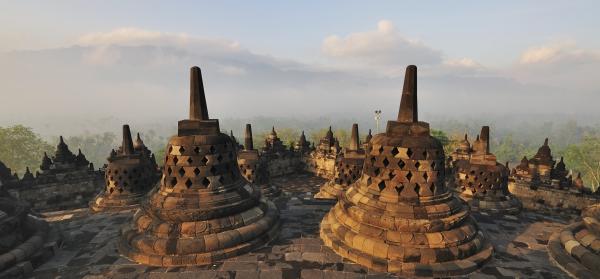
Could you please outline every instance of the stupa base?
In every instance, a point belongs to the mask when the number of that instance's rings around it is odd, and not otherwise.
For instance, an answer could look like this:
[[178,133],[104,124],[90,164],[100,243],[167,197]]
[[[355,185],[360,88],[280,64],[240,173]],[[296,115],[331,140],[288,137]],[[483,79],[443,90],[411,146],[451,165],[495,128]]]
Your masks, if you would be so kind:
[[24,223],[23,223],[25,231],[32,232],[23,242],[4,254],[0,254],[0,278],[23,278],[28,277],[33,268],[44,262],[49,257],[54,254],[52,251],[48,252],[44,247],[49,234],[50,228],[47,222],[41,219],[28,215]]
[[100,212],[115,212],[135,209],[139,207],[144,195],[129,195],[117,198],[110,198],[106,197],[105,192],[102,192],[96,196],[94,200],[90,202],[90,210],[95,213]]
[[[206,234],[199,230],[196,237],[188,237],[178,236],[172,232],[168,238],[163,238],[154,234],[148,230],[143,232],[138,231],[134,226],[123,231],[121,239],[118,245],[119,252],[128,259],[141,264],[166,267],[179,266],[207,265],[222,260],[244,254],[268,244],[278,236],[281,224],[278,210],[272,202],[262,199],[260,207],[266,209],[264,215],[259,219],[237,228]],[[255,218],[244,216],[251,210],[240,213],[236,216],[221,218],[232,220],[236,219],[251,220]],[[211,220],[209,222],[218,224],[220,220]],[[180,222],[179,227],[184,227]],[[196,228],[200,227],[197,222]]]
[[[406,262],[384,258],[387,253],[395,253],[388,249],[381,249],[372,243],[367,244],[368,240],[364,241],[362,245],[371,245],[370,249],[376,254],[380,254],[382,257],[377,257],[355,248],[349,246],[334,233],[328,219],[329,212],[321,222],[320,236],[324,243],[340,256],[344,258],[364,266],[377,272],[389,272],[411,277],[418,276],[436,277],[465,275],[478,269],[490,259],[493,254],[493,246],[483,238],[482,232],[478,232],[479,238],[472,241],[478,241],[483,240],[480,250],[476,253],[464,259],[440,262],[432,262],[433,259],[426,259],[431,262],[423,262],[425,257],[422,257],[420,262]],[[459,247],[452,247],[454,253],[461,253]],[[432,251],[433,256],[436,256],[435,249],[426,249]],[[405,252],[404,248],[398,246],[401,253]]]
[[335,182],[329,181],[328,181],[320,187],[320,189],[318,193],[314,195],[315,200],[316,199],[337,200],[339,196],[345,189],[342,185],[334,183]]
[[520,213],[522,209],[522,203],[512,195],[506,196],[504,200],[478,199],[468,195],[461,194],[460,197],[468,203],[472,211],[483,212],[494,214],[503,215],[516,215]]
[[578,278],[600,278],[600,256],[592,250],[599,248],[592,246],[592,243],[596,243],[600,242],[599,238],[588,230],[583,222],[578,222],[564,228],[562,231],[554,233],[550,238],[547,247],[550,257],[556,265],[572,276]]

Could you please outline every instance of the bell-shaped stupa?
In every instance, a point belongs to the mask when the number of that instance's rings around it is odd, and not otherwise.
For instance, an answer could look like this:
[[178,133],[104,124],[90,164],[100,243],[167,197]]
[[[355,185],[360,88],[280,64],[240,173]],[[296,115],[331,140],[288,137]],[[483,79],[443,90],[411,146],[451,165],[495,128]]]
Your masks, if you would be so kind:
[[135,145],[132,138],[129,125],[123,125],[123,136],[122,145],[118,153],[111,154],[108,160],[109,162],[105,171],[105,188],[90,204],[91,210],[96,212],[103,211],[117,211],[131,209],[137,207],[144,196],[152,187],[157,180],[155,164],[151,159],[149,150],[144,146],[138,133],[138,135]]
[[229,136],[220,132],[218,119],[209,119],[200,69],[192,66],[191,70],[190,103],[190,118],[178,122],[178,134],[169,140],[160,184],[142,204],[141,209],[134,216],[132,227],[124,230],[119,246],[120,252],[133,261],[144,264],[156,266],[171,266],[204,265],[245,253],[262,246],[272,240],[278,232],[280,226],[279,211],[272,202],[261,198],[261,191],[245,181],[238,168],[237,162],[236,145]]
[[454,162],[454,172],[456,184],[454,189],[460,193],[461,197],[468,201],[473,210],[479,210],[491,213],[502,214],[517,214],[521,211],[522,205],[520,201],[509,192],[508,188],[509,168],[496,161],[496,156],[490,152],[490,131],[489,126],[483,126],[480,133],[479,140],[474,143],[473,150],[468,159],[460,159]]
[[336,200],[341,192],[345,191],[349,186],[360,178],[362,173],[365,156],[365,152],[359,144],[358,126],[355,122],[352,127],[350,143],[348,147],[344,149],[342,157],[336,164],[334,178],[322,185],[319,192],[314,197],[318,199],[325,199]]
[[430,134],[429,124],[417,120],[417,67],[412,65],[407,67],[399,113],[397,121],[388,121],[386,132],[373,136],[367,148],[362,177],[339,196],[338,202],[324,218],[321,224],[320,234],[325,244],[343,257],[379,272],[393,272],[408,276],[446,276],[466,274],[475,270],[488,260],[493,253],[493,249],[471,216],[467,205],[453,195],[444,185],[445,167],[445,157],[442,144]]
[[269,197],[269,198],[278,196],[281,192],[279,188],[270,182],[270,181],[267,163],[264,157],[260,156],[258,150],[254,149],[253,144],[252,131],[251,124],[246,124],[244,147],[238,154],[238,164],[241,173],[247,181],[259,187],[264,197]]

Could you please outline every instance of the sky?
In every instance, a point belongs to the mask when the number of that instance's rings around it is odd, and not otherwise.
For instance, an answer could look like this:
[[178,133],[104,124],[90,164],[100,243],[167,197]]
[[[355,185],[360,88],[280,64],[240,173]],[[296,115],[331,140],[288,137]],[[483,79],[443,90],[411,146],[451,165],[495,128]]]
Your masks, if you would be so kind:
[[600,1],[287,1],[0,1],[0,125],[23,123],[32,126],[47,126],[59,120],[65,123],[107,118],[141,121],[159,121],[185,118],[187,114],[188,71],[193,64],[202,67],[210,114],[223,118],[262,116],[317,117],[370,117],[374,109],[382,109],[385,119],[391,119],[397,112],[405,67],[410,64],[418,65],[420,111],[426,115],[451,117],[524,114],[595,118],[600,115],[596,107],[600,100],[600,38],[598,34]]

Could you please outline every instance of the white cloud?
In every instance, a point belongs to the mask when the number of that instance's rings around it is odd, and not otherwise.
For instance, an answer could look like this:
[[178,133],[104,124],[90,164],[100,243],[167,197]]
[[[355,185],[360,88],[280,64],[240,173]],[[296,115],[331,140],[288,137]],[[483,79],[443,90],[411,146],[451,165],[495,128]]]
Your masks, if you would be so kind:
[[378,21],[377,29],[371,31],[352,33],[344,37],[333,35],[325,38],[322,44],[322,52],[328,56],[342,60],[349,60],[358,61],[372,65],[399,65],[418,64],[422,65],[437,64],[442,61],[441,52],[433,49],[427,46],[421,41],[404,37],[395,27],[391,21],[385,20]]
[[564,63],[583,62],[583,63],[596,60],[600,60],[600,52],[596,50],[583,49],[577,46],[576,42],[570,41],[540,46],[530,48],[521,54],[519,61],[519,63],[524,65],[531,64],[537,64]]

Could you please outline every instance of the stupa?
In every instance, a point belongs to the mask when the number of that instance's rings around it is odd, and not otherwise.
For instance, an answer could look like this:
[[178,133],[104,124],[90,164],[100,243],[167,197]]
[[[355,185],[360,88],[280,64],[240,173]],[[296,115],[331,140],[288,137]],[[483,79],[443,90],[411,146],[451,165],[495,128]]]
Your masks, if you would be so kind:
[[310,152],[311,151],[310,142],[307,141],[304,131],[303,130],[299,139],[298,142],[294,143],[294,151],[300,154],[300,155],[304,155]]
[[361,177],[365,156],[365,152],[359,144],[358,125],[356,123],[352,125],[351,140],[349,146],[344,149],[342,158],[337,162],[335,172],[335,177],[321,186],[320,190],[314,197],[318,199],[325,199],[336,200],[341,192],[345,191],[349,186]]
[[364,142],[362,144],[363,149],[366,149],[371,140],[373,136],[372,137],[372,132],[370,128],[368,131],[367,137],[366,135]]
[[[0,278],[23,278],[28,276],[30,271],[38,265],[44,256],[43,248],[49,232],[49,226],[44,220],[33,216],[29,214],[30,210],[26,204],[15,199],[4,189],[4,181],[13,179],[9,177],[5,177],[5,173],[0,173]],[[0,161],[0,170],[4,171],[4,164]]]
[[331,179],[335,177],[335,168],[341,149],[339,145],[339,141],[334,136],[331,125],[324,137],[320,139],[319,143],[307,157],[303,158],[304,163],[307,171],[324,178]]
[[265,145],[260,153],[260,154],[264,159],[268,175],[273,177],[287,175],[296,172],[299,163],[298,158],[294,152],[286,147],[278,136],[274,126],[273,126],[271,131],[265,139]]
[[548,250],[553,261],[575,278],[600,278],[600,202],[584,209],[582,213],[582,220],[565,227],[562,231],[554,233],[550,238],[548,244]]
[[209,118],[200,69],[192,66],[190,76],[190,110],[189,119],[178,121],[178,134],[169,140],[160,184],[142,204],[141,209],[135,214],[131,227],[124,230],[118,246],[119,250],[123,255],[136,262],[156,266],[175,266],[204,265],[251,251],[269,242],[277,235],[280,226],[279,211],[272,202],[262,199],[260,190],[244,180],[237,166],[236,145],[229,136],[220,132],[218,120]]
[[248,182],[258,186],[265,197],[273,197],[277,196],[282,192],[279,188],[270,182],[267,166],[267,162],[259,154],[258,150],[254,149],[252,134],[251,124],[246,124],[244,147],[243,150],[239,151],[237,161],[241,173]]
[[[456,185],[455,189],[463,199],[467,200],[473,210],[479,210],[492,213],[503,214],[518,214],[521,210],[522,206],[520,201],[511,194],[508,189],[508,181],[509,171],[508,167],[501,164],[496,161],[496,156],[490,152],[490,131],[489,126],[483,126],[478,139],[473,145],[473,151],[467,159],[462,158],[453,162]],[[463,142],[458,149],[464,149],[468,146]],[[468,142],[466,136],[464,140]],[[456,154],[461,154],[457,150]]]
[[152,187],[158,177],[155,174],[155,163],[152,163],[149,150],[144,146],[139,134],[135,145],[132,139],[129,125],[123,125],[123,138],[121,147],[119,153],[112,153],[108,160],[108,164],[105,171],[105,188],[90,204],[91,210],[95,212],[104,211],[118,211],[132,209],[138,206],[141,200],[144,196]]
[[393,272],[408,276],[446,276],[466,274],[475,270],[488,260],[493,253],[493,249],[472,217],[466,204],[454,196],[444,185],[445,158],[442,144],[430,134],[429,123],[418,121],[417,106],[417,67],[412,65],[407,67],[399,112],[397,121],[388,121],[386,132],[374,136],[369,144],[361,178],[340,195],[338,202],[324,218],[321,224],[320,234],[325,244],[341,256],[378,272]]

